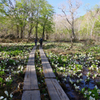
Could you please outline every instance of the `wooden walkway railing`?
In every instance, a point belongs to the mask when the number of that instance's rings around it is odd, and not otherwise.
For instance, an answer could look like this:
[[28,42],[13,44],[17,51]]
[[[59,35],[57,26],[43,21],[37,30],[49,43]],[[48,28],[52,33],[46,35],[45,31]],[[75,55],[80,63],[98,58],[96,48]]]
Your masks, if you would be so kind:
[[41,100],[40,93],[38,86],[37,78],[36,73],[35,66],[34,62],[35,52],[36,47],[34,47],[29,56],[29,58],[26,70],[24,81],[23,91],[22,100]]
[[68,96],[66,95],[62,88],[59,84],[57,80],[56,81],[56,76],[55,76],[49,63],[47,57],[46,57],[42,48],[41,46],[40,48],[39,51],[40,49],[40,54],[42,62],[43,70],[44,75],[46,84],[47,86],[48,92],[51,100],[69,100]]

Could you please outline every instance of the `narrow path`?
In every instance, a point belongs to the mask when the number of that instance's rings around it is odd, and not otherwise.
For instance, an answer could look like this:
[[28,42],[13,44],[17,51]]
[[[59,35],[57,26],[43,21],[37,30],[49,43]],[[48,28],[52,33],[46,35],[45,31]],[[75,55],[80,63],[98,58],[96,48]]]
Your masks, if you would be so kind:
[[52,69],[48,61],[47,57],[46,57],[42,48],[38,49],[40,50],[40,54],[43,68],[44,77],[47,78],[56,78],[55,74],[54,74]]
[[51,100],[69,100],[68,96],[66,95],[62,88],[59,84],[57,80],[56,81],[56,76],[55,76],[49,63],[47,57],[46,57],[42,48],[41,46],[39,49],[40,50],[40,54],[42,62],[43,70],[44,75],[46,84],[47,86],[48,92]]
[[38,86],[38,83],[36,73],[34,61],[35,55],[36,45],[32,50],[29,56],[29,58],[26,70],[24,81],[23,91],[22,100],[41,100],[40,93]]
[[[34,47],[29,56],[29,58],[26,70],[24,81],[23,91],[22,100],[41,100],[39,86],[38,88],[38,83],[36,73],[35,66],[34,62],[35,54],[36,47]],[[40,54],[42,62],[43,70],[44,75],[46,84],[47,86],[48,92],[51,100],[69,100],[69,99],[61,87],[56,79],[56,78],[55,74],[54,74],[52,69],[49,63],[47,58],[44,53],[43,49],[40,46]]]

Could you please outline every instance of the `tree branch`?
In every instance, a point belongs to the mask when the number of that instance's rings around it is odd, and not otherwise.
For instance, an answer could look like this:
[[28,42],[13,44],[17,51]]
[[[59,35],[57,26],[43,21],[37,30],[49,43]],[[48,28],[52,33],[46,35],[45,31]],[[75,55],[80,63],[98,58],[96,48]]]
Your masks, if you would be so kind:
[[[65,16],[66,16],[67,16],[65,12],[63,9],[59,8],[57,9],[61,9]],[[66,18],[67,22],[71,25],[72,25],[68,19],[67,17]]]

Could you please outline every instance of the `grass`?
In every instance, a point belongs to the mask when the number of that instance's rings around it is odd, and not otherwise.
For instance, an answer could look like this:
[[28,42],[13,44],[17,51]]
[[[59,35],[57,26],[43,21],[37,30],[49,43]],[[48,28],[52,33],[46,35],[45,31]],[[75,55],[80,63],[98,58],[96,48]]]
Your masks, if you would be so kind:
[[[0,46],[0,89],[3,91],[0,91],[0,98],[4,98],[0,100],[6,99],[10,100],[10,99],[14,100],[16,99],[21,100],[22,92],[23,92],[22,90],[23,82],[24,78],[25,70],[27,63],[30,51],[31,51],[34,45],[33,43],[1,43]],[[10,95],[6,95],[5,93],[9,94]],[[19,85],[20,83],[20,87]]]
[[[74,94],[75,94],[76,98],[73,98],[78,100],[82,99],[87,100],[93,99],[97,100],[100,99],[100,85],[98,84],[98,80],[100,83],[100,59],[97,59],[100,54],[100,46],[98,45],[86,45],[83,43],[74,43],[72,48],[70,49],[68,48],[72,45],[69,43],[57,43],[53,42],[55,43],[50,43],[45,45],[44,48],[45,51],[52,67],[53,67],[55,73],[60,81],[64,86],[63,86],[70,99],[73,97],[68,93],[69,89],[68,91],[66,87],[68,84],[70,87],[74,92],[70,91]],[[82,81],[84,84],[84,86],[82,86]],[[92,86],[89,86],[89,84],[92,84]],[[87,86],[88,84],[88,88]],[[84,88],[84,92],[83,90]],[[87,78],[84,78],[85,77]],[[94,83],[91,83],[92,82]]]
[[[66,84],[69,84],[74,92],[81,97],[85,99],[85,98],[89,99],[91,97],[90,96],[96,99],[98,99],[100,95],[98,94],[100,89],[100,46],[96,44],[88,45],[89,44],[79,43],[73,43],[73,47],[71,48],[70,49],[71,44],[70,43],[60,42],[48,42],[50,43],[45,43],[43,47],[45,52],[46,53],[54,72],[57,76],[58,82],[60,79],[60,84],[64,84],[62,86],[65,90],[66,88]],[[22,89],[25,71],[26,65],[28,60],[29,54],[32,49],[34,45],[33,43],[1,43],[0,46],[0,89],[1,87],[2,91],[0,91],[0,98],[4,98],[0,100],[2,100],[5,98],[14,100],[16,98],[19,100],[21,100],[22,93]],[[36,69],[38,78],[38,82],[41,94],[41,96],[42,100],[47,99],[49,99],[48,92],[47,94],[46,84],[44,83],[43,68],[42,70],[41,60],[39,55],[39,51],[37,49],[36,53],[36,57],[35,61],[36,65]],[[93,89],[89,89],[86,87],[80,87],[81,81],[84,81],[85,83],[86,84],[90,82],[92,78],[95,84],[95,88],[94,86]],[[85,80],[84,78],[83,80],[83,76],[86,76]],[[21,87],[19,87],[19,84],[21,84]],[[9,95],[7,96],[6,94],[8,93]],[[96,94],[93,92],[96,91]],[[91,93],[91,94],[88,93],[92,92]],[[13,93],[13,97],[12,95]]]

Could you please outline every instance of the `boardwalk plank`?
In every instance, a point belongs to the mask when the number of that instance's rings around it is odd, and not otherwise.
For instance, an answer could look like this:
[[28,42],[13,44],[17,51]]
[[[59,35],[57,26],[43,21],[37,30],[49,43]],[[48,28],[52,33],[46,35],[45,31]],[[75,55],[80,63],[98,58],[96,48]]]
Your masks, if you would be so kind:
[[34,47],[31,52],[29,56],[29,60],[28,61],[25,75],[24,82],[23,90],[29,90],[34,89],[32,90],[36,89],[34,90],[39,89],[38,86],[37,78],[36,74],[34,61],[35,55],[35,51],[36,47]]
[[24,82],[23,90],[31,89],[30,88],[30,67],[28,65],[27,67],[25,75]]
[[46,57],[42,48],[40,48],[40,54],[42,62],[44,77],[45,75],[45,81],[47,85],[48,92],[51,99],[52,100],[69,100],[69,99],[65,93],[62,88],[59,84],[57,80],[56,81],[55,76],[49,63],[47,57]]
[[[31,68],[30,81],[30,89],[39,89],[38,86],[37,78],[35,69],[35,65],[34,64]],[[34,84],[34,85],[33,86],[33,84]]]
[[69,99],[61,87],[56,79],[45,79],[46,85],[47,83],[48,92],[51,98],[51,100],[69,100]]
[[45,81],[47,85],[48,92],[51,99],[52,100],[60,100],[60,99],[56,91],[54,86],[53,85],[51,80],[49,79],[45,79]]
[[[40,91],[38,90],[38,86],[36,72],[34,62],[35,53],[34,55],[35,51],[34,47],[31,53],[30,52],[29,60],[27,66],[26,72],[24,80],[24,85],[23,89],[24,91],[22,96],[22,100],[39,100],[41,99],[40,95]],[[45,78],[45,81],[47,85],[48,92],[51,99],[52,100],[69,100],[69,99],[61,87],[56,79],[53,79],[57,77],[55,76],[51,67],[46,56],[45,55],[43,50],[42,49],[41,47],[40,49],[40,54],[42,62],[43,70]]]
[[69,100],[69,99],[65,93],[60,85],[56,79],[51,79],[52,82],[59,96],[61,100]]
[[41,100],[40,97],[41,99],[40,95],[40,91],[39,90],[36,90],[32,91],[24,91],[22,96],[22,100]]
[[55,76],[51,67],[46,56],[45,55],[43,50],[42,49],[41,47],[40,50],[40,54],[42,62],[43,70],[43,71],[45,78],[56,78],[56,76]]

